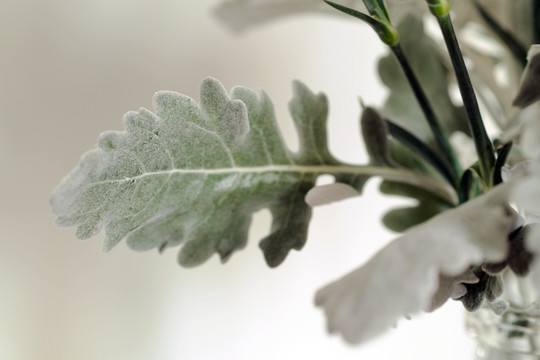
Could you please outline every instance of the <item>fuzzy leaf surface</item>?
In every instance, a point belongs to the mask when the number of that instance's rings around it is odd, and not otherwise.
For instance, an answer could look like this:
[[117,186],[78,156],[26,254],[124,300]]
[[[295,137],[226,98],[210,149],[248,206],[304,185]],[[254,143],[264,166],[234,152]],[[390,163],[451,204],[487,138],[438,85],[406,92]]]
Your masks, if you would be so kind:
[[357,344],[367,341],[389,329],[403,315],[412,315],[422,310],[432,310],[443,303],[454,291],[448,287],[457,281],[473,283],[477,281],[466,272],[472,266],[479,265],[487,261],[502,261],[507,253],[507,235],[513,228],[518,217],[509,208],[507,204],[511,185],[505,184],[456,208],[444,212],[423,223],[412,228],[405,234],[396,239],[372,257],[369,261],[350,273],[318,290],[315,299],[316,305],[322,307],[327,317],[327,325],[330,332],[339,332],[348,343]]
[[363,182],[364,175],[343,171],[342,165],[332,157],[327,148],[326,137],[327,100],[323,94],[316,95],[298,82],[293,83],[294,99],[288,104],[299,135],[300,150],[294,154],[285,146],[276,123],[271,102],[267,96],[242,87],[234,88],[230,96],[216,79],[207,79],[202,83],[200,105],[187,96],[167,91],[157,93],[153,100],[154,113],[144,109],[126,114],[124,120],[125,131],[108,131],[101,134],[97,148],[86,153],[78,166],[58,186],[51,201],[59,226],[77,226],[77,238],[90,238],[104,229],[106,233],[105,250],[109,250],[126,237],[129,246],[135,250],[162,249],[183,244],[178,261],[185,266],[196,266],[217,253],[224,262],[233,252],[245,246],[253,212],[268,207],[273,217],[271,232],[259,243],[270,266],[279,266],[291,249],[301,249],[305,242],[312,209],[303,201],[307,191],[314,186],[317,175],[321,173],[333,173],[337,180],[359,188]]

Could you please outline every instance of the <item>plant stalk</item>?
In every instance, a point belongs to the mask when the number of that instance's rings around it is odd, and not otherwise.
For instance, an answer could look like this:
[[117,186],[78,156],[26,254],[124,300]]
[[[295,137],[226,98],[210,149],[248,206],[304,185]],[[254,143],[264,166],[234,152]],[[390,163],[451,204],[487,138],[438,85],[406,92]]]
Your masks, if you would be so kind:
[[533,0],[533,7],[532,11],[533,21],[533,40],[535,44],[539,44],[540,42],[540,0]]
[[424,91],[418,79],[403,52],[399,42],[389,47],[398,61],[402,69],[426,118],[436,141],[445,157],[453,172],[453,178],[458,179],[462,170],[455,153],[443,129],[441,124],[436,115],[431,104]]
[[481,116],[477,99],[459,46],[449,14],[437,18],[440,27],[456,74],[459,88],[468,117],[471,130],[475,143],[476,150],[481,166],[482,177],[486,181],[490,181],[490,175],[495,163],[494,149],[485,129],[483,121]]

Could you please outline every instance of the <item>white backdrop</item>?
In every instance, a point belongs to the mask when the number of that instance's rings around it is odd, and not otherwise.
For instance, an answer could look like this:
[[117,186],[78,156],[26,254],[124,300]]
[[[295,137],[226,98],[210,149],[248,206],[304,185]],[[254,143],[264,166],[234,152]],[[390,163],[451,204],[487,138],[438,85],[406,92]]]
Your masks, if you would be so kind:
[[231,33],[215,20],[210,11],[216,1],[188,0],[0,0],[0,160],[2,165],[0,215],[2,237],[0,245],[0,359],[110,360],[175,359],[445,359],[472,358],[473,344],[465,335],[460,304],[450,303],[436,313],[401,322],[396,330],[362,347],[349,347],[340,338],[327,336],[321,311],[311,305],[315,289],[356,267],[396,235],[383,230],[379,221],[382,211],[399,200],[383,198],[376,194],[377,179],[368,183],[365,196],[316,210],[305,250],[292,253],[279,269],[267,269],[256,243],[269,229],[269,215],[265,211],[257,215],[248,248],[235,254],[225,266],[215,258],[197,269],[182,269],[176,263],[176,248],[164,254],[132,252],[123,243],[107,255],[101,252],[103,236],[83,242],[75,239],[74,230],[56,228],[48,203],[51,192],[63,176],[76,165],[81,154],[95,145],[99,132],[110,129],[122,130],[122,114],[140,107],[151,108],[152,94],[159,90],[174,90],[197,98],[200,81],[208,75],[220,79],[228,89],[238,84],[266,91],[273,100],[282,130],[292,149],[297,145],[294,130],[287,111],[292,79],[300,79],[316,92],[324,90],[330,100],[330,148],[337,157],[351,162],[364,162],[366,158],[359,139],[357,95],[373,105],[381,102],[385,94],[374,72],[376,58],[385,50],[371,30],[359,23],[320,16],[304,16],[261,27],[240,36]]

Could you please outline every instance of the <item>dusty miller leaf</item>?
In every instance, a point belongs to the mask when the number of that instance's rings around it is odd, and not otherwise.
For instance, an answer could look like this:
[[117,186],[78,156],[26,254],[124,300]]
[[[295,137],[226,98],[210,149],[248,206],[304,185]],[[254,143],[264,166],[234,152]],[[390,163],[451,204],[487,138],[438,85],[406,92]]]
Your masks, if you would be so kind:
[[340,172],[343,168],[328,152],[326,141],[327,100],[324,95],[315,95],[299,82],[294,83],[294,97],[290,104],[290,110],[300,137],[300,150],[297,154],[289,151],[282,140],[274,116],[272,104],[265,93],[258,95],[249,89],[236,87],[229,96],[218,80],[208,79],[202,83],[200,107],[192,98],[173,92],[158,92],[153,99],[155,114],[145,109],[126,114],[124,120],[125,132],[109,131],[100,135],[98,147],[84,155],[79,165],[59,185],[51,201],[54,212],[58,215],[57,223],[62,226],[77,226],[77,238],[86,239],[106,229],[105,250],[109,250],[125,237],[130,247],[137,250],[160,249],[183,244],[178,261],[185,266],[196,266],[217,252],[224,262],[236,250],[245,247],[252,213],[262,208],[269,208],[273,217],[271,233],[259,243],[270,266],[279,266],[291,249],[301,249],[305,242],[311,209],[304,201],[304,195],[314,185],[317,174],[335,172],[336,180],[361,187],[363,176],[354,173]]
[[509,184],[497,186],[489,192],[458,207],[444,212],[424,223],[411,229],[404,235],[396,239],[380,251],[364,265],[321,289],[316,294],[315,303],[323,308],[327,317],[328,328],[330,332],[338,332],[350,343],[362,343],[380,334],[392,326],[398,318],[407,314],[413,314],[422,310],[429,310],[443,302],[441,290],[448,296],[452,295],[450,291],[445,291],[448,286],[447,281],[440,283],[441,277],[462,278],[470,282],[475,282],[465,274],[470,267],[488,261],[501,261],[507,253],[507,235],[516,223],[517,215],[509,210],[508,203]]

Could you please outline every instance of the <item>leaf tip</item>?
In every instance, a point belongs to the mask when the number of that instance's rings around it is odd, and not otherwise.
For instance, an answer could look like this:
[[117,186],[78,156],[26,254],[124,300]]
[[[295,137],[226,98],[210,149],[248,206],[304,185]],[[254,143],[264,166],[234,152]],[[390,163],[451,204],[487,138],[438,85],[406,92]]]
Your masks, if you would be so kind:
[[214,253],[214,249],[211,245],[211,241],[204,241],[204,239],[195,239],[186,243],[181,249],[179,253],[177,258],[178,262],[182,267],[191,268],[200,265],[209,259]]
[[99,136],[98,141],[98,147],[103,150],[108,152],[116,150],[120,144],[122,139],[122,133],[117,131],[105,131]]
[[218,96],[222,98],[227,98],[227,92],[223,84],[218,80],[212,77],[207,77],[201,82],[200,91],[201,99],[207,96],[213,97]]

